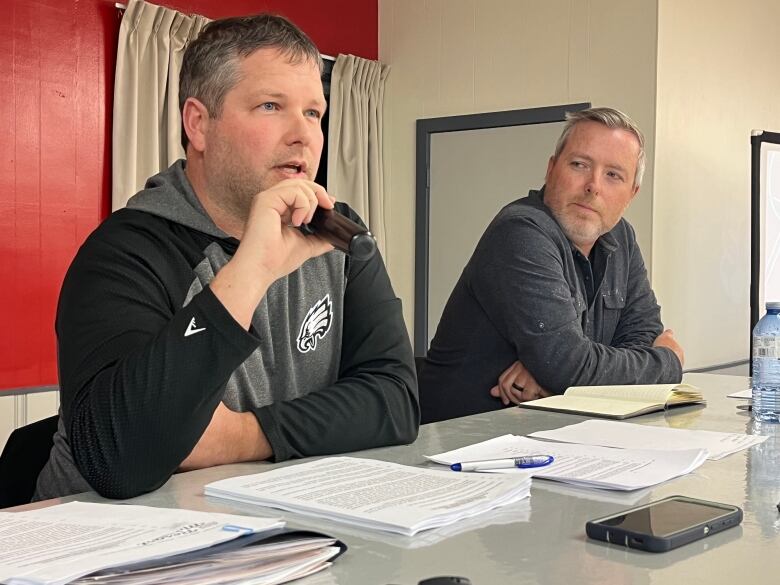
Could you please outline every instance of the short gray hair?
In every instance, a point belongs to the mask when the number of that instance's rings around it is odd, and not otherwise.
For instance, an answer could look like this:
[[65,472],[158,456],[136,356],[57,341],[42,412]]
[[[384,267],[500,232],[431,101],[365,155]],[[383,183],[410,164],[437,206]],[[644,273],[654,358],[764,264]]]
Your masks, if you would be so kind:
[[637,138],[639,145],[639,152],[634,180],[634,186],[638,189],[641,185],[646,165],[645,142],[643,134],[635,122],[627,114],[612,108],[598,107],[575,112],[567,112],[565,126],[557,142],[553,156],[556,160],[564,149],[573,129],[578,123],[586,121],[593,121],[612,129],[622,129],[632,134]]
[[[262,48],[276,48],[294,64],[310,62],[318,66],[321,73],[323,66],[319,51],[309,37],[289,20],[281,16],[269,14],[228,18],[213,21],[207,24],[196,39],[189,44],[184,54],[180,76],[179,95],[179,107],[181,113],[188,97],[197,98],[207,109],[211,117],[217,118],[221,116],[225,96],[240,80],[237,66],[239,58],[245,58]],[[182,127],[182,144],[186,151],[188,139]]]

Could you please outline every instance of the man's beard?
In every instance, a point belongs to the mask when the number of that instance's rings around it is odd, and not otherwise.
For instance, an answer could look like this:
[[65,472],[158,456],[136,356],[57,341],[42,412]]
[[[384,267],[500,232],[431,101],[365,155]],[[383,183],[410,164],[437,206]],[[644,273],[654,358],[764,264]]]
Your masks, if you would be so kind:
[[238,163],[233,158],[231,164],[225,164],[229,157],[220,157],[214,166],[219,168],[210,168],[211,182],[211,188],[216,201],[221,208],[232,216],[243,221],[248,219],[253,199],[259,193],[273,186],[266,184],[265,180],[247,165]]
[[570,241],[576,245],[589,245],[593,243],[602,235],[606,233],[603,229],[603,225],[600,220],[597,222],[580,219],[563,213],[553,213],[561,226],[564,233]]
[[242,174],[233,173],[224,178],[224,201],[226,209],[236,217],[245,221],[248,219],[253,199],[259,193],[271,187],[270,185],[266,187],[263,180],[259,177],[255,176],[250,172],[246,172]]

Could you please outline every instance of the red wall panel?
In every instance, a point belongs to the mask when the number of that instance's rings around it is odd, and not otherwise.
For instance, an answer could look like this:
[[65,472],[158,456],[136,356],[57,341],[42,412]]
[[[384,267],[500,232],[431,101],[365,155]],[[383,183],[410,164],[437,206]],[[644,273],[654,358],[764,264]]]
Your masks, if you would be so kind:
[[378,55],[378,0],[202,0],[164,0],[156,3],[174,8],[183,12],[201,14],[210,18],[218,18],[236,15],[269,12],[280,14],[292,20],[312,38],[322,53],[334,56],[340,53],[348,53],[375,60]]
[[[56,383],[56,352],[53,326],[58,294],[63,276],[78,247],[110,209],[110,135],[111,97],[119,17],[112,0],[2,0],[3,10],[0,19],[0,390]],[[174,0],[157,2],[188,13],[197,13],[213,18],[269,11],[289,17],[311,36],[322,52],[329,54],[350,53],[374,59],[378,52],[377,0],[267,0]]]

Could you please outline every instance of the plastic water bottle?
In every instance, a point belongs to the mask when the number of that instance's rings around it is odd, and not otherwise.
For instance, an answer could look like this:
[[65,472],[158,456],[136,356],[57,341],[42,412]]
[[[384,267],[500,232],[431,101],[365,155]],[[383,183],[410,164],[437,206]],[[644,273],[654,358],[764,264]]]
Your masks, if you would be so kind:
[[753,331],[752,381],[752,416],[756,421],[780,423],[780,302],[766,302],[766,308],[767,312],[756,325]]
[[776,538],[780,533],[780,525],[776,506],[780,497],[780,486],[778,482],[778,469],[780,469],[780,425],[756,420],[749,420],[746,426],[746,434],[762,436],[767,440],[748,449],[746,453],[746,498],[744,502],[744,512],[751,520],[751,528],[760,530],[760,534],[765,538]]

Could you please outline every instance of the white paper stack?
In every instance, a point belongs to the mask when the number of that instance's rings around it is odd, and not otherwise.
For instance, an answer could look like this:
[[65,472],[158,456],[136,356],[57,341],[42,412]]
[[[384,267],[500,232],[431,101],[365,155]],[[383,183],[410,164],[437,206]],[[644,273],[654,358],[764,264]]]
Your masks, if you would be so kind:
[[514,474],[531,472],[533,476],[588,487],[627,491],[645,488],[690,472],[700,466],[707,459],[707,451],[702,449],[667,451],[631,449],[613,449],[599,446],[546,442],[513,435],[506,435],[456,450],[428,457],[432,461],[448,465],[458,463],[544,454],[554,456],[554,462],[547,466],[523,470],[513,468],[489,470],[490,473]]
[[73,581],[71,585],[210,585],[224,584],[279,585],[317,573],[331,565],[329,561],[340,549],[331,545],[335,540],[327,538],[298,538],[277,543],[252,545],[229,551],[163,566],[127,571],[122,568],[110,569]]
[[207,495],[312,515],[371,529],[389,531],[410,536],[420,531],[449,524],[528,497],[532,478],[527,473],[510,476],[490,476],[474,474],[455,474],[451,472],[406,466],[382,461],[345,457],[332,457],[272,470],[268,472],[222,480],[206,485],[205,491]]
[[[74,502],[66,504],[18,513],[0,512],[0,582],[12,585],[59,585],[83,577],[83,583],[185,583],[189,585],[222,583],[238,579],[251,579],[254,584],[274,585],[314,573],[330,565],[328,561],[341,551],[332,538],[288,535],[278,536],[276,540],[241,546],[252,535],[270,535],[278,533],[285,523],[279,519],[139,506]],[[217,551],[211,548],[235,540],[236,548]],[[98,571],[103,573],[87,577]]]
[[549,440],[586,445],[596,445],[626,449],[633,449],[651,447],[659,450],[670,451],[695,448],[707,450],[709,459],[716,460],[766,440],[767,436],[762,436],[701,430],[681,429],[643,425],[633,423],[599,420],[588,420],[557,429],[532,433],[530,436]]

